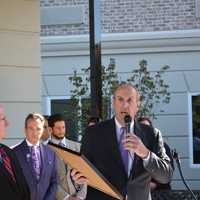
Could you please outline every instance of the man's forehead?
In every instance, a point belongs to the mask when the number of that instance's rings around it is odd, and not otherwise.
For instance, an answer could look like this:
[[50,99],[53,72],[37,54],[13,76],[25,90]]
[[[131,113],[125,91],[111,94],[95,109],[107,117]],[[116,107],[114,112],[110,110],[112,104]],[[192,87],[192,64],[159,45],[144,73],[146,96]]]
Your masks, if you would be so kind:
[[118,94],[114,97],[119,98],[128,99],[132,99],[136,97],[135,95],[128,95],[122,94]]
[[56,126],[65,125],[65,121],[57,121],[53,124]]
[[115,92],[115,96],[118,97],[122,97],[135,98],[136,95],[137,97],[137,93],[135,89],[131,87],[128,87],[124,88],[120,88]]
[[34,124],[32,125],[39,124],[43,124],[45,123],[38,118],[31,118],[27,120],[27,125],[32,124],[30,125]]

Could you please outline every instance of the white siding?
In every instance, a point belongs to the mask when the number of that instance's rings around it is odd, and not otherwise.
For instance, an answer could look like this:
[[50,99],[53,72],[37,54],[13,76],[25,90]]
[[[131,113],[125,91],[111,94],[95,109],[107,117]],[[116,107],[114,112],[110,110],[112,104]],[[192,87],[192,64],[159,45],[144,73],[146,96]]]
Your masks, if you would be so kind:
[[[164,114],[159,112],[159,108],[154,108],[157,115],[157,119],[153,124],[161,130],[165,139],[172,148],[176,148],[180,155],[184,173],[192,189],[199,189],[200,181],[200,176],[199,169],[191,169],[189,163],[189,127],[188,104],[188,92],[200,92],[200,64],[199,60],[200,56],[200,30],[190,30],[188,31],[160,32],[146,33],[102,34],[102,64],[107,65],[111,57],[116,59],[116,68],[121,80],[125,80],[130,74],[130,72],[138,66],[138,62],[143,59],[147,60],[149,69],[154,72],[164,65],[169,65],[170,68],[164,77],[167,82],[170,86],[171,98],[170,104],[161,106],[165,110]],[[42,38],[41,42],[42,46],[42,66],[43,70],[42,74],[44,86],[43,91],[43,111],[45,114],[47,106],[45,99],[49,96],[68,96],[71,88],[67,77],[72,74],[75,69],[81,74],[81,68],[89,67],[89,49],[88,36],[84,35],[82,36],[50,37]],[[184,189],[181,179],[176,169],[173,179],[173,189]]]
[[39,41],[40,37],[40,23],[39,19],[40,6],[39,1],[31,0],[26,1],[22,0],[15,1],[11,0],[1,0],[0,13],[0,86],[0,104],[4,105],[7,117],[10,124],[6,138],[3,142],[9,145],[13,145],[24,137],[24,119],[29,112],[37,111],[41,111],[41,87],[40,56],[40,45]]

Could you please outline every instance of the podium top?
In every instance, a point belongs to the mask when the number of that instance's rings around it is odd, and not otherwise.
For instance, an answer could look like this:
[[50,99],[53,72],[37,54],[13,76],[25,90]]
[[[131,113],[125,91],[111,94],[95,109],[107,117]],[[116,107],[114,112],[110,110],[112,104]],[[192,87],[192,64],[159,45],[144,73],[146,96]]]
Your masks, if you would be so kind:
[[51,142],[50,143],[49,141],[48,146],[54,150],[60,159],[61,159],[72,168],[73,168],[81,172],[88,180],[88,185],[117,199],[122,200],[123,200],[123,197],[117,190],[101,173],[85,156],[79,153],[67,148],[58,145]]

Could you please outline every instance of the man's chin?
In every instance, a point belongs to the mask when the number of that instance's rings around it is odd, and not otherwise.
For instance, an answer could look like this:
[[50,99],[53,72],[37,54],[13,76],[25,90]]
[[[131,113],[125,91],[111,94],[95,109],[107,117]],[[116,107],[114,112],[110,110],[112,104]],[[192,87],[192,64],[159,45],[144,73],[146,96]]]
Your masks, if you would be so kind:
[[61,136],[53,135],[54,138],[58,140],[62,140],[65,136]]

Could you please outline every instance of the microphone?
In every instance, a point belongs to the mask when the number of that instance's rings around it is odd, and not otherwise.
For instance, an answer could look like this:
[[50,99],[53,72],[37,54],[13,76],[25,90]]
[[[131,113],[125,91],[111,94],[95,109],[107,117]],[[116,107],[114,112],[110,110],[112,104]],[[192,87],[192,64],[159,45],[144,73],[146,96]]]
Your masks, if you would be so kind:
[[[132,119],[130,115],[126,114],[128,115],[125,115],[124,119],[126,130],[126,134],[128,133],[132,133],[131,132],[130,128]],[[129,151],[128,150],[128,154],[132,161],[134,160],[134,154]]]
[[192,196],[194,200],[197,200],[197,198],[193,192],[190,188],[186,181],[185,182],[185,178],[184,178],[182,170],[179,156],[175,148],[173,151],[172,149],[172,155],[176,162],[180,175],[183,182],[185,186]]
[[127,114],[124,118],[124,120],[126,128],[126,133],[130,133],[131,130],[130,129],[131,122],[132,120],[131,116]]

